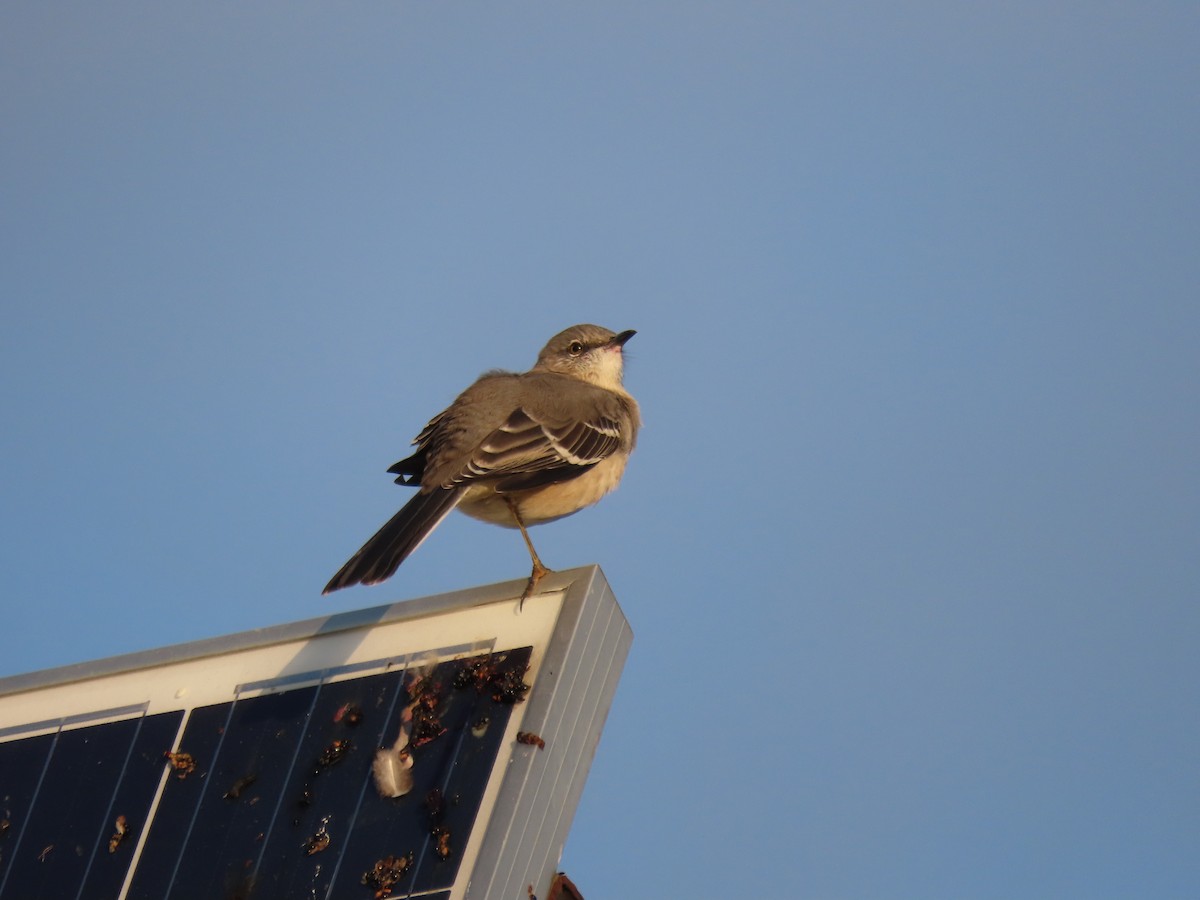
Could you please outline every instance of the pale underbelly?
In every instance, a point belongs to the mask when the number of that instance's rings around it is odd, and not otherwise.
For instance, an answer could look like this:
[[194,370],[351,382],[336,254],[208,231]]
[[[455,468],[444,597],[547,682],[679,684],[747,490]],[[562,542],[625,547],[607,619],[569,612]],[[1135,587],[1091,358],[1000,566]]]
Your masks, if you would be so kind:
[[[521,518],[527,526],[551,521],[571,514],[597,502],[618,485],[628,457],[621,455],[607,458],[583,475],[569,481],[521,492],[504,495],[516,503]],[[457,508],[473,517],[495,524],[513,528],[517,527],[505,499],[493,491],[490,485],[476,485],[467,489]]]

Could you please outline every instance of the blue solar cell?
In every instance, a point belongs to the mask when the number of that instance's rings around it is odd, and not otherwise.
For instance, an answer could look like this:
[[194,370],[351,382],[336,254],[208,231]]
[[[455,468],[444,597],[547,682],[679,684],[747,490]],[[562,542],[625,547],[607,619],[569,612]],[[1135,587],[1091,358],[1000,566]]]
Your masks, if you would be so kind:
[[[215,898],[330,897],[438,896],[453,884],[514,704],[523,699],[531,647],[405,671],[401,669],[319,684],[265,692],[190,710],[131,718],[0,743],[0,814],[10,823],[0,839],[0,900],[120,897],[140,836],[145,838],[126,896],[138,900],[211,900]],[[411,781],[396,797],[382,792],[373,772],[381,747],[393,763],[404,748]]]
[[[28,899],[116,896],[130,864],[133,842],[129,837],[146,818],[161,776],[161,741],[173,739],[183,715],[177,712],[96,725],[0,744],[0,767],[5,819],[10,823],[4,846],[6,868],[0,881],[0,897]],[[118,816],[124,817],[121,828],[115,823]]]
[[147,826],[152,801],[161,776],[163,748],[171,745],[182,721],[182,712],[170,712],[142,718],[125,763],[125,767],[107,816],[103,819],[87,876],[78,897],[82,900],[117,896],[126,878],[139,833]]
[[56,734],[46,734],[35,737],[0,744],[0,893],[8,881],[21,843],[21,837],[30,814],[37,788],[47,768],[55,742]]

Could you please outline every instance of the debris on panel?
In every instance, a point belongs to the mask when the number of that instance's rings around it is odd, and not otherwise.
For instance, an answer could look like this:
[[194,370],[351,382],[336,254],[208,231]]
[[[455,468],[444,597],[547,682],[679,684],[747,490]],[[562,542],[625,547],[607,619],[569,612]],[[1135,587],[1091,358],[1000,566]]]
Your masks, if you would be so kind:
[[497,653],[486,656],[463,661],[454,677],[453,685],[458,691],[473,687],[479,692],[488,693],[495,702],[512,704],[524,701],[525,697],[531,686],[524,681],[524,676],[528,670],[528,665],[505,667],[508,657],[508,653]]
[[118,815],[115,821],[114,826],[115,830],[109,840],[108,847],[109,854],[115,853],[119,846],[129,833],[130,829],[125,815]]
[[395,798],[403,796],[411,790],[413,785],[413,775],[412,770],[414,762],[410,747],[409,733],[407,727],[401,727],[398,737],[391,747],[380,749],[376,752],[372,767],[376,789],[381,796]]
[[329,768],[342,761],[353,745],[349,739],[334,739],[325,749],[318,758],[317,762],[318,770]]
[[196,763],[191,754],[184,752],[175,752],[167,751],[164,756],[170,766],[174,769],[177,778],[182,780],[195,771]]
[[328,831],[328,827],[329,815],[322,819],[318,831],[309,838],[304,845],[304,851],[306,856],[312,856],[325,850],[329,845],[331,841],[331,837]]
[[232,800],[237,800],[247,788],[254,784],[258,777],[257,773],[251,773],[236,780],[230,788],[223,795],[223,799]]
[[410,852],[399,857],[391,855],[377,861],[372,870],[363,874],[361,881],[363,885],[375,889],[374,897],[379,900],[392,896],[392,890],[400,879],[406,874],[413,864],[413,854]]
[[516,736],[517,742],[522,744],[536,746],[540,749],[545,749],[545,741],[538,734],[530,732],[518,732]]
[[333,720],[335,724],[343,723],[349,726],[354,727],[360,724],[363,718],[363,711],[358,705],[351,703],[346,703],[336,711]]

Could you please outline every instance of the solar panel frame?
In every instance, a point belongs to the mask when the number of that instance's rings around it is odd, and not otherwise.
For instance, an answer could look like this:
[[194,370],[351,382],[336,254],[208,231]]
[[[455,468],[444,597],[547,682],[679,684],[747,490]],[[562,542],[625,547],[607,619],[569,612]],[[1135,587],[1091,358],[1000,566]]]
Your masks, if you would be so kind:
[[[528,696],[496,719],[507,718],[491,737],[498,744],[469,836],[464,842],[458,825],[451,840],[457,876],[447,891],[430,881],[419,895],[464,898],[525,896],[528,884],[544,890],[551,883],[633,635],[600,568],[591,566],[549,575],[522,608],[516,602],[525,581],[487,586],[0,679],[0,746],[20,740],[86,745],[83,728],[107,728],[122,735],[162,721],[163,714],[203,717],[202,709],[224,703],[248,716],[255,701],[289,707],[293,731],[256,732],[259,743],[271,738],[296,756],[287,766],[310,765],[315,737],[304,738],[321,695],[390,672],[402,672],[404,702],[415,709],[412,683],[419,673],[439,672],[438,687],[464,659],[502,660],[529,647]],[[112,893],[112,864],[104,847],[117,806],[131,806],[93,786],[105,813],[98,821],[94,808],[70,868],[82,897],[149,897],[132,889],[143,860],[137,855],[118,892]],[[26,832],[29,822],[9,823],[18,836],[5,835],[0,850],[21,866],[23,890],[53,856],[53,849],[32,869],[33,842],[48,841],[53,823],[43,808],[41,832]],[[173,772],[160,761],[162,782],[148,815],[153,817]],[[135,854],[153,851],[153,824],[136,839]],[[14,870],[0,858],[0,900],[10,897],[4,885]],[[315,719],[331,734],[328,699]],[[391,739],[380,732],[363,741],[386,746]],[[206,873],[192,864],[186,875],[194,882]],[[175,752],[189,725],[185,720],[176,733]],[[162,896],[191,896],[175,885]],[[236,768],[225,767],[220,777],[229,783]],[[371,897],[368,888],[339,895]],[[516,739],[521,732],[534,734],[525,744]],[[251,878],[244,896],[267,896],[254,893]],[[230,718],[236,734],[250,734]],[[398,728],[399,711],[387,727]],[[265,843],[278,833],[267,827]],[[135,756],[144,765],[144,747]],[[276,816],[284,807],[274,798]]]

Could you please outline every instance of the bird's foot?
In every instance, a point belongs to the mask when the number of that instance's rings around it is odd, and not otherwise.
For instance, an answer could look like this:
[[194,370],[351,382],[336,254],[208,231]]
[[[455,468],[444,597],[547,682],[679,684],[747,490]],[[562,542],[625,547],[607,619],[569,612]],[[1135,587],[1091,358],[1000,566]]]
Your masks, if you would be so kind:
[[535,560],[535,563],[526,586],[519,600],[518,610],[523,609],[523,605],[525,601],[534,591],[538,583],[547,575],[553,572],[540,563],[540,561]]

